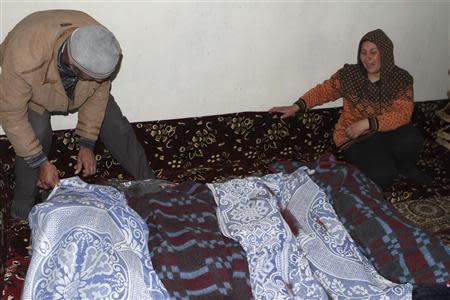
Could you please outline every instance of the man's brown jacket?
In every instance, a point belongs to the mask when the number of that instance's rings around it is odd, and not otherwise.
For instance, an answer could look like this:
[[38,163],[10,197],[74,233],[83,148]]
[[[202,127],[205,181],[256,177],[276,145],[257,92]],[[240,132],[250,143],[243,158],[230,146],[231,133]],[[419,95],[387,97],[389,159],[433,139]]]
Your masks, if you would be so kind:
[[94,81],[85,81],[79,80],[76,86],[73,100],[68,98],[64,89],[57,67],[58,51],[64,41],[78,27],[101,24],[83,12],[67,10],[52,10],[33,13],[19,22],[7,36],[0,46],[0,64],[1,68],[0,81],[0,123],[14,148],[17,155],[26,157],[40,153],[42,147],[29,122],[27,113],[29,109],[42,114],[45,110],[52,112],[67,113],[78,112],[78,120],[76,132],[79,136],[93,140],[97,140],[99,132],[104,116],[106,106],[109,96],[111,81],[105,81],[100,84]]

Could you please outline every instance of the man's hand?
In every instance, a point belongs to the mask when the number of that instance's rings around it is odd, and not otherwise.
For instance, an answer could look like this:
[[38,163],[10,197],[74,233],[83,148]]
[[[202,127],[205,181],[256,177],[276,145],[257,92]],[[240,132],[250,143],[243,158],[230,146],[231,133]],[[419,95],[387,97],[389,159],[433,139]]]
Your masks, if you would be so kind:
[[44,189],[48,189],[53,188],[57,185],[59,184],[59,174],[57,169],[54,164],[50,163],[49,161],[45,161],[44,163],[40,165],[38,173],[38,177],[37,186]]
[[281,119],[292,116],[300,109],[298,105],[296,104],[294,104],[289,106],[284,106],[274,107],[269,110],[269,112],[273,112],[282,113]]
[[348,138],[353,139],[357,138],[358,137],[370,128],[368,119],[363,119],[352,124],[348,127],[347,127],[345,131]]
[[82,170],[83,171],[82,173],[83,177],[89,176],[95,174],[96,170],[96,162],[94,154],[92,150],[88,148],[82,147],[80,147],[79,154],[78,153],[77,163],[75,167],[75,175],[79,174]]

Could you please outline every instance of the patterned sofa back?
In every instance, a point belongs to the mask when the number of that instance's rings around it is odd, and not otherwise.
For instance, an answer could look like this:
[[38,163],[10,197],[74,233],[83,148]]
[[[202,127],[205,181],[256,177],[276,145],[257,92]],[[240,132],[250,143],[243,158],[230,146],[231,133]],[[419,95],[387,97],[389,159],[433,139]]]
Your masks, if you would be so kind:
[[[340,108],[315,109],[292,118],[280,119],[278,115],[265,112],[247,112],[210,116],[157,121],[140,122],[132,124],[138,137],[145,149],[151,165],[161,178],[176,181],[189,180],[203,182],[220,180],[228,176],[256,174],[269,162],[275,160],[290,159],[306,161],[314,159],[324,152],[335,150],[332,140],[332,132],[340,112]],[[73,169],[76,162],[77,148],[77,138],[72,130],[60,130],[54,132],[52,149],[49,156],[59,169],[61,178],[74,176]],[[4,134],[0,139],[0,202],[3,215],[9,202],[14,184],[14,151]],[[448,100],[436,100],[416,103],[413,119],[413,123],[422,130],[427,140],[434,140],[436,130],[444,126],[444,122],[435,116],[435,111],[444,106]],[[130,175],[125,172],[102,144],[98,143],[95,149],[98,173],[93,177],[86,180],[90,182],[99,182],[113,178],[124,179],[131,179]]]

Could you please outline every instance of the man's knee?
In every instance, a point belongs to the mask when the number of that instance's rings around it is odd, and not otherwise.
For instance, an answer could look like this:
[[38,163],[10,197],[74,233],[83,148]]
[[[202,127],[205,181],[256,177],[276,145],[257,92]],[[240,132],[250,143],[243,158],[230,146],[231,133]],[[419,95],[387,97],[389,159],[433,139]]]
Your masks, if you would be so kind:
[[105,111],[105,119],[106,117],[117,118],[122,118],[124,117],[122,113],[120,108],[112,95],[109,96],[109,97]]
[[110,95],[107,106],[105,112],[104,120],[101,129],[103,131],[113,131],[117,134],[125,134],[131,130],[132,130],[131,126],[128,120],[122,113],[120,108],[112,95]]

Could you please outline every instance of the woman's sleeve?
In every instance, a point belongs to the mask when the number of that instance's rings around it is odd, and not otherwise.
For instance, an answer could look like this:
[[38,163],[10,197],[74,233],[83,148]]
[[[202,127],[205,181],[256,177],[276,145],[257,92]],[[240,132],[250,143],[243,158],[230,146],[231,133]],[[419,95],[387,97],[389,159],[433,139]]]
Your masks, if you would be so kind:
[[300,107],[300,111],[305,111],[313,107],[329,102],[334,101],[342,97],[341,88],[341,82],[336,73],[330,79],[326,80],[322,83],[317,85],[311,89],[302,96],[295,103]]
[[393,130],[401,126],[409,123],[411,119],[414,104],[413,101],[413,90],[412,86],[409,87],[395,99],[388,111],[380,115],[373,117],[369,118],[369,122],[371,130],[382,131],[388,131]]

